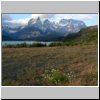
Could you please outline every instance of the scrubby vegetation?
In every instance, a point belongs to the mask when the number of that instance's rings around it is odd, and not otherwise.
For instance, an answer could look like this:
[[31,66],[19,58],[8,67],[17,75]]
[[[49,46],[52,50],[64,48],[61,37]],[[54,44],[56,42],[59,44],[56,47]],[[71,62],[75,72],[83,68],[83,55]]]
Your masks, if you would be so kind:
[[53,47],[60,46],[72,46],[79,45],[83,45],[81,43],[73,42],[54,42],[50,44],[49,47]]
[[53,86],[51,85],[57,86],[61,86],[59,85],[66,86],[71,86],[69,85],[76,86],[91,86],[91,85],[95,86],[97,85],[98,75],[98,59],[97,46],[93,45],[77,45],[75,46],[63,46],[62,48],[60,47],[47,47],[41,48],[43,47],[37,48],[38,47],[30,48],[3,48],[2,53],[2,85],[13,86],[11,85],[20,86],[20,85],[27,86]]
[[22,43],[20,44],[13,44],[13,45],[11,44],[7,44],[3,45],[3,47],[8,48],[16,48],[29,47],[29,48],[32,47],[46,47],[46,44],[38,43],[26,44],[28,43]]
[[53,42],[49,44],[49,45],[41,43],[37,43],[27,44],[28,43],[15,44],[11,45],[13,44],[9,45],[11,44],[7,44],[3,45],[3,47],[8,48],[20,48],[24,47],[28,48],[33,47],[50,47],[63,46],[69,46],[82,45],[82,43],[72,42]]

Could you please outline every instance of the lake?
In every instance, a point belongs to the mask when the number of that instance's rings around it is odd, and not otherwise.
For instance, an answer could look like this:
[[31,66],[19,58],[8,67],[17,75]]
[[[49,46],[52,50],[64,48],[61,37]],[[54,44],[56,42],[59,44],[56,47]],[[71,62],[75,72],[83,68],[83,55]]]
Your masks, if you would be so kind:
[[25,43],[28,44],[40,43],[48,45],[47,46],[51,44],[53,41],[49,42],[36,41],[2,41],[2,46],[9,45],[13,45]]

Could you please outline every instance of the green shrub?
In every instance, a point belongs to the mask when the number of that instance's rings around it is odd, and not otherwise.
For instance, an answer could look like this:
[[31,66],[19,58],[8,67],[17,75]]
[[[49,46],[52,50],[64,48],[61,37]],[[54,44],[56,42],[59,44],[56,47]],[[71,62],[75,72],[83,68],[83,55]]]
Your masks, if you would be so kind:
[[67,46],[71,46],[78,45],[80,43],[74,42],[64,42],[64,45]]
[[45,71],[45,73],[41,76],[43,76],[43,80],[47,82],[47,84],[52,85],[60,85],[66,83],[70,82],[69,81],[69,78],[64,74],[62,73],[58,70],[52,69],[51,72],[47,71]]
[[22,44],[15,44],[13,45],[7,44],[4,46],[2,47],[15,48],[28,47],[46,47],[46,44],[38,43],[29,44],[25,43],[20,43]]
[[64,44],[60,42],[53,42],[48,46],[52,47],[59,46],[63,46]]
[[46,47],[46,44],[38,43],[32,43],[34,44],[30,44],[29,47]]

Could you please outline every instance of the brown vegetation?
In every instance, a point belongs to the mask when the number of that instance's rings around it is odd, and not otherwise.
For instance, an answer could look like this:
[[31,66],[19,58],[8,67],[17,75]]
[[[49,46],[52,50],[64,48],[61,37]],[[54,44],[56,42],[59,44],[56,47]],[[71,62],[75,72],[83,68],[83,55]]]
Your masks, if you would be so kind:
[[53,86],[97,86],[98,84],[98,50],[96,45],[77,45],[79,46],[73,46],[49,47],[45,47],[21,48],[2,48],[2,85],[11,86]]

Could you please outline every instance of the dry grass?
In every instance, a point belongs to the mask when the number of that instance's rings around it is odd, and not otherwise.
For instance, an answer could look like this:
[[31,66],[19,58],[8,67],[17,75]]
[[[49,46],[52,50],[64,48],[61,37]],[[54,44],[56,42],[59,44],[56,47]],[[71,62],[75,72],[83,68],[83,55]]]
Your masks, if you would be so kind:
[[[6,86],[12,85],[39,86],[44,86],[44,85],[48,86],[52,85],[67,86],[97,86],[98,84],[98,54],[97,47],[94,45],[85,45],[81,46],[79,45],[77,46],[72,46],[66,47],[68,46],[56,47],[46,47],[22,48],[2,48],[2,85],[8,85]],[[51,71],[54,70],[55,70],[55,72]]]

